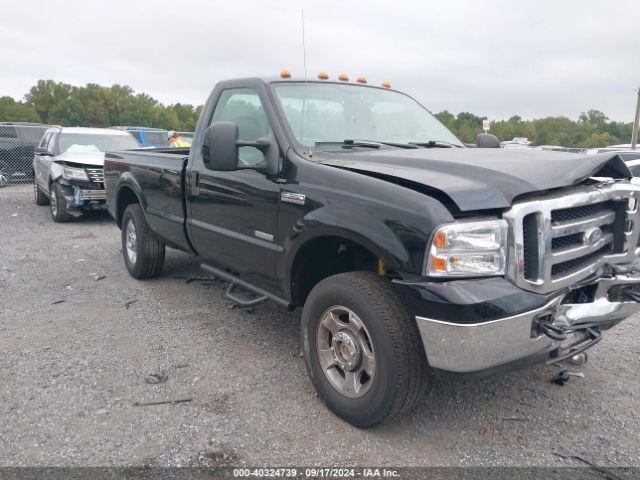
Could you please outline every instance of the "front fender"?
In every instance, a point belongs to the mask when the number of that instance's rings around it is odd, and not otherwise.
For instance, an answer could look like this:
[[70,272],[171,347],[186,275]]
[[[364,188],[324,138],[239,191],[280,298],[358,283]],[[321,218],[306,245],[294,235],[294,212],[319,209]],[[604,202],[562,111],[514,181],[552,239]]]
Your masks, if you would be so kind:
[[[396,209],[387,204],[383,206],[373,201],[360,198],[349,197],[347,207],[335,199],[309,211],[293,222],[284,239],[284,259],[277,274],[283,281],[285,293],[290,296],[291,276],[297,254],[309,242],[322,237],[337,237],[346,239],[362,246],[384,262],[388,268],[401,272],[420,273],[429,238],[435,226],[451,220],[449,213],[435,200],[422,198],[423,215],[419,210],[410,208]],[[425,209],[424,200],[431,200],[434,204],[434,209]]]

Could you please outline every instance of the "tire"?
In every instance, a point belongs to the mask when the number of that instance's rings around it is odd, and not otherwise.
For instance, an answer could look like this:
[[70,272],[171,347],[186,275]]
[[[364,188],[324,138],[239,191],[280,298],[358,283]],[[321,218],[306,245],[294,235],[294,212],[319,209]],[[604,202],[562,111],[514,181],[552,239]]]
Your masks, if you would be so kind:
[[53,221],[57,223],[64,223],[69,222],[74,218],[67,212],[67,203],[62,191],[61,185],[54,181],[50,186],[50,211]]
[[[424,395],[431,376],[418,329],[414,317],[403,304],[387,280],[371,272],[349,272],[328,277],[317,284],[309,294],[302,313],[302,342],[307,371],[320,397],[331,411],[354,426],[368,428],[410,411]],[[334,327],[334,335],[322,320],[329,317],[332,312],[341,322],[326,322]],[[354,383],[346,382],[352,372],[355,376],[355,388],[348,387]],[[348,371],[356,365],[359,356],[361,372]],[[372,374],[368,375],[367,368],[372,365]],[[355,357],[354,364],[344,362]],[[325,368],[333,361],[336,365]],[[340,389],[341,376],[344,380]]]
[[125,264],[129,272],[134,278],[141,279],[156,277],[162,269],[165,257],[165,245],[160,241],[149,227],[140,204],[136,203],[128,206],[123,214],[121,233],[122,251]]
[[36,180],[34,178],[34,193],[35,201],[36,205],[41,206],[45,206],[50,204],[49,198],[46,195],[40,188],[37,184]]

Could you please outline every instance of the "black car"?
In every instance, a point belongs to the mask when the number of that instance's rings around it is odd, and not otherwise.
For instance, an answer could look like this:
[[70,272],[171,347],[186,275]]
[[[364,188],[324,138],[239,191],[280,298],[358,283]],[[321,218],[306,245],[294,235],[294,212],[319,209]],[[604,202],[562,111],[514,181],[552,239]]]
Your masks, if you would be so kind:
[[14,123],[2,122],[0,125],[0,173],[9,183],[30,183],[33,179],[33,174],[32,161],[35,147],[39,144],[48,126],[43,124],[19,122]]

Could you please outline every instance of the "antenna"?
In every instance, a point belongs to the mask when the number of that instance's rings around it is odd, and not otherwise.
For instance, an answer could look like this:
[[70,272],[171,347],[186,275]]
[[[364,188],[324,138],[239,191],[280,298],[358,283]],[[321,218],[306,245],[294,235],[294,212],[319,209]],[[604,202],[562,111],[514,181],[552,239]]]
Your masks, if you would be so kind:
[[305,32],[305,30],[304,9],[302,7],[301,12],[301,16],[302,36],[303,58],[304,78],[305,82],[307,80],[307,76],[306,55]]
[[[302,7],[301,12],[302,41],[303,53],[304,85],[304,94],[301,114],[300,133],[300,139],[303,140],[304,138],[304,127],[305,117],[308,113],[307,108],[307,88],[306,84],[307,80],[306,50],[305,33],[305,29],[304,10]],[[311,147],[309,147],[309,157],[313,156],[312,155]]]

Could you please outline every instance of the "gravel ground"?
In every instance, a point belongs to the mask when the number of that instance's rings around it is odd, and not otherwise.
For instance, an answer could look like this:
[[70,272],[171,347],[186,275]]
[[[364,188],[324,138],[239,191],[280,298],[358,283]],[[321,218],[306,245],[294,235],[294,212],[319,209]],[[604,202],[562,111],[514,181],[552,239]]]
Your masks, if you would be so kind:
[[[585,373],[561,388],[548,380],[559,368],[541,365],[501,377],[462,383],[437,379],[415,413],[373,430],[359,430],[339,420],[320,403],[306,375],[299,340],[299,312],[287,313],[267,304],[248,311],[233,309],[224,295],[224,283],[185,282],[185,277],[202,274],[194,261],[184,254],[169,250],[162,277],[140,282],[128,276],[121,257],[119,231],[107,215],[96,215],[68,224],[53,224],[46,207],[35,207],[30,186],[0,188],[0,466],[174,466],[283,465],[436,466],[580,466],[580,462],[553,454],[571,452],[601,466],[640,466],[640,327],[637,316],[608,332],[604,340],[591,351],[588,364],[571,369]],[[135,402],[191,398],[191,403],[136,407]],[[152,374],[166,382],[156,384],[147,383]]]

